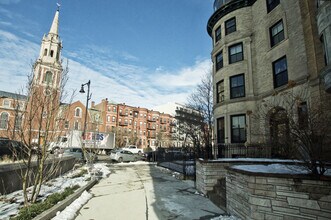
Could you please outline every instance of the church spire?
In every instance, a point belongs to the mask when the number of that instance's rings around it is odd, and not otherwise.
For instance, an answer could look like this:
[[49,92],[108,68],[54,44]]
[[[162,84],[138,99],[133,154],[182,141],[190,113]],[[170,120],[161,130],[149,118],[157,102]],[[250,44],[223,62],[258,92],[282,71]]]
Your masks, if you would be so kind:
[[50,29],[49,34],[59,35],[58,34],[59,18],[59,6],[58,4],[58,8],[56,12],[53,20],[52,25]]

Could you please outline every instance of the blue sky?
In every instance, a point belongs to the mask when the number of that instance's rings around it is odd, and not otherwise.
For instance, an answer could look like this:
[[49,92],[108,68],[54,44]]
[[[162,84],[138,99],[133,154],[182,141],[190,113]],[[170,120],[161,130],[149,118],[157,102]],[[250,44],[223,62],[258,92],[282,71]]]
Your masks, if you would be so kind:
[[[69,60],[69,80],[67,86],[67,91],[79,90],[82,83],[91,80],[92,100],[98,103],[104,98],[120,103],[151,108],[171,102],[184,102],[204,74],[211,69],[210,53],[212,48],[212,42],[206,31],[206,24],[213,11],[213,0],[66,0],[61,1],[59,34],[63,42],[62,58]],[[55,13],[57,0],[0,0],[0,76],[0,90],[16,92],[26,83],[26,74],[30,72],[30,66],[38,56],[42,35],[48,32]],[[82,101],[86,98],[78,93],[74,98]]]

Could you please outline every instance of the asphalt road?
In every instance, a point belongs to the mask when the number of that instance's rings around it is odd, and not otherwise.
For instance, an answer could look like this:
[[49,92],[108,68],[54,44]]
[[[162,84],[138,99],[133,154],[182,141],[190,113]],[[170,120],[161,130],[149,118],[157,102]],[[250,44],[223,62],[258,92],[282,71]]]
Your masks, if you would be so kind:
[[120,220],[133,219],[137,220],[176,219],[209,219],[224,214],[224,211],[217,207],[206,198],[196,193],[193,181],[184,181],[176,179],[168,172],[164,169],[157,167],[153,164],[110,164],[111,173],[108,178],[103,179],[89,191],[93,194],[93,198],[86,204],[82,208],[78,214],[76,220]]

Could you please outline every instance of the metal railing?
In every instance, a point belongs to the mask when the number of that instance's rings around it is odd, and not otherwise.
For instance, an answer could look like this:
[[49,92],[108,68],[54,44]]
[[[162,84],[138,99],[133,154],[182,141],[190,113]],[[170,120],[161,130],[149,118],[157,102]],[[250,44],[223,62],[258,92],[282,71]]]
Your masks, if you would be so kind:
[[266,144],[258,144],[246,145],[242,143],[238,144],[217,144],[217,150],[216,154],[218,158],[272,158],[271,146]]

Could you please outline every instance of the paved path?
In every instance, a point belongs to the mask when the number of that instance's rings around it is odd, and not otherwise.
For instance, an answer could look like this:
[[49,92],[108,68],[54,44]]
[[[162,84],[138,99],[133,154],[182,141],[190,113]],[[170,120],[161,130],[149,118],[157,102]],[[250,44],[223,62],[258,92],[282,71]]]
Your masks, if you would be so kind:
[[182,219],[209,219],[224,213],[224,211],[218,208],[206,198],[200,195],[195,194],[196,191],[192,181],[182,181],[172,177],[170,173],[154,165],[142,164],[133,164],[122,165],[110,164],[112,172],[109,177],[102,180],[90,190],[94,197],[85,205],[81,209],[76,219],[79,220],[133,220]]

